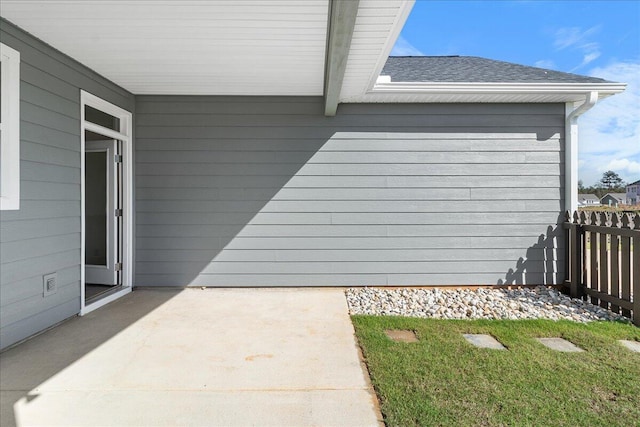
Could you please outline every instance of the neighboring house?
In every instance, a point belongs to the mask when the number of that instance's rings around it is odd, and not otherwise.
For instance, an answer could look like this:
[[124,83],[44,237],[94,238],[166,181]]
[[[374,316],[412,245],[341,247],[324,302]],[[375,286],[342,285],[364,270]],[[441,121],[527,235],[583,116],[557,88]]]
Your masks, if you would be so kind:
[[578,194],[578,205],[582,207],[591,206],[597,206],[601,204],[599,198],[594,194]]
[[2,1],[0,28],[2,45],[2,203],[0,245],[1,347],[5,347],[79,313],[84,314],[131,291],[134,286],[308,286],[465,285],[506,283],[553,284],[564,280],[564,211],[577,209],[577,117],[601,99],[623,91],[624,84],[474,57],[387,57],[413,4],[409,1],[348,1],[328,0],[277,2],[204,2],[158,1]]
[[640,204],[640,180],[627,184],[626,188],[626,192],[625,196],[628,204],[633,205]]
[[627,204],[626,193],[608,193],[600,199],[600,204],[606,206],[613,206],[615,207],[619,205]]

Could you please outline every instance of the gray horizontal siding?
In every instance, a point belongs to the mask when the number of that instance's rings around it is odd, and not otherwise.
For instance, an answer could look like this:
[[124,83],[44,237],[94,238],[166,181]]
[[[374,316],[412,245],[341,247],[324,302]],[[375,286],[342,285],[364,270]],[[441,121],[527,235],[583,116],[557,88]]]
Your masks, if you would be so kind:
[[260,200],[239,201],[181,200],[141,200],[137,202],[139,212],[154,212],[225,213],[259,211],[266,213],[327,212],[336,213],[347,213],[354,212],[361,213],[396,212],[400,213],[425,212],[439,212],[443,213],[456,212],[515,212],[533,209],[556,212],[562,208],[559,201],[549,200],[538,201],[528,200],[473,200],[461,201],[454,198],[452,201],[436,200],[381,200],[377,201],[363,200],[272,200],[266,205]]
[[324,118],[320,98],[260,97],[250,98],[137,96],[136,151],[136,285],[258,286],[403,285],[530,283],[551,283],[561,280],[563,243],[556,229],[563,206],[564,156],[562,143],[564,106],[560,105],[342,105],[338,117]]
[[383,237],[345,237],[341,236],[323,237],[256,237],[236,237],[232,241],[226,244],[223,238],[207,237],[183,237],[178,239],[174,237],[138,237],[137,248],[146,249],[161,247],[169,245],[176,249],[198,249],[202,250],[213,249],[239,250],[268,249],[300,250],[317,249],[332,250],[336,248],[368,250],[369,248],[392,249],[417,248],[417,249],[462,247],[473,248],[517,248],[527,244],[531,239],[531,237],[442,237],[427,236],[409,237],[393,236],[393,238]]
[[[255,138],[259,135],[268,135],[271,139],[293,140],[313,138],[327,140],[332,136],[340,137],[339,133],[351,131],[354,138],[366,138],[367,133],[374,131],[393,134],[412,133],[419,137],[420,132],[424,132],[425,128],[418,125],[414,127],[395,126],[391,127],[383,126],[372,122],[372,126],[364,126],[351,128],[345,127],[333,128],[333,132],[322,126],[310,127],[301,126],[289,127],[285,122],[278,126],[246,126],[242,127],[220,126],[209,127],[205,126],[191,127],[138,127],[138,136],[143,139],[151,138],[156,139],[168,138],[173,139],[179,139],[183,138],[192,139],[220,138],[225,139],[248,139]],[[526,128],[529,132],[539,130],[535,138],[542,139],[557,136],[556,132],[561,126],[533,126]],[[496,126],[476,126],[465,128],[469,132],[477,134],[496,131]],[[452,126],[436,126],[431,128],[436,133],[459,133],[461,128]],[[508,122],[497,125],[506,133],[516,133],[524,129]]]
[[[357,192],[350,188],[323,188],[284,188],[279,191],[276,196],[279,200],[294,201],[322,201],[367,200],[371,201],[388,200],[398,201],[403,200],[510,200],[518,199],[527,200],[534,198],[541,200],[559,200],[561,188],[533,188],[525,192],[515,188],[441,188],[437,189],[429,188],[416,189],[398,188],[359,188]],[[200,188],[194,188],[187,194],[180,188],[169,188],[146,187],[138,189],[138,200],[155,200],[159,197],[164,197],[170,200],[189,200],[195,196],[204,200],[219,199],[225,201],[236,201],[242,198],[259,198],[268,193],[270,189],[238,189]]]
[[[486,138],[476,139],[467,134],[469,139],[462,139],[465,135],[456,135],[457,139],[451,139],[452,134],[423,134],[421,139],[409,139],[415,135],[399,135],[397,147],[394,152],[431,152],[459,150],[489,151],[493,152],[506,149],[516,152],[522,151],[533,152],[541,151],[548,152],[559,152],[558,137],[537,141],[535,145],[521,145],[522,139],[531,140],[536,135],[528,135],[494,136],[502,139],[492,139],[488,134]],[[143,150],[153,149],[157,151],[176,151],[176,147],[180,147],[182,151],[204,151],[213,149],[222,152],[272,151],[291,150],[289,143],[277,139],[265,138],[222,140],[190,139],[189,144],[182,144],[180,139],[147,139],[139,141],[137,145]],[[323,145],[323,152],[342,151],[346,148],[352,152],[389,151],[389,143],[393,136],[386,136],[386,138],[376,138],[375,134],[366,139],[350,138],[348,147],[339,139],[332,139]],[[313,151],[320,139],[308,138],[299,138],[294,151],[301,152]]]
[[[520,176],[510,176],[511,180],[505,181],[504,176],[425,176],[350,176],[347,181],[341,176],[293,176],[286,182],[290,188],[303,188],[307,190],[315,188],[347,189],[360,188],[390,188],[399,189],[416,187],[436,189],[459,188],[476,188],[495,189],[499,191],[508,191],[505,189],[520,189],[526,187],[530,189],[563,189],[563,184],[559,176],[544,176],[540,175]],[[274,175],[232,176],[204,174],[200,175],[185,175],[169,176],[164,175],[138,175],[136,180],[138,191],[153,191],[159,188],[163,190],[189,188],[193,189],[201,188],[211,191],[227,192],[228,197],[236,197],[238,193],[266,191],[277,185],[282,178]]]
[[283,114],[272,109],[270,114],[266,115],[262,112],[258,114],[181,114],[179,124],[174,124],[175,114],[141,114],[137,119],[140,126],[158,131],[167,128],[172,132],[187,128],[191,131],[198,131],[203,129],[230,128],[240,127],[249,128],[272,128],[290,131],[298,127],[304,128],[305,132],[316,127],[351,128],[415,128],[422,130],[426,127],[450,127],[454,128],[458,126],[460,117],[464,117],[467,127],[485,127],[507,126],[511,127],[530,126],[563,126],[564,116],[552,114],[512,114],[507,117],[503,114],[485,114],[479,115],[472,112],[468,114],[411,114],[395,115],[391,124],[384,110],[378,112],[372,111],[358,115],[350,114],[341,114],[334,117],[328,117],[316,115],[305,115],[288,113]]
[[[422,262],[397,262],[372,261],[362,262],[355,261],[345,262],[241,262],[218,262],[213,265],[209,265],[200,274],[243,275],[282,275],[286,274],[305,275],[346,274],[422,274],[426,271],[431,271],[435,269],[441,274],[454,274],[459,272],[459,266],[457,262],[436,261]],[[503,261],[465,261],[465,265],[476,273],[487,273],[502,274],[504,266]],[[139,274],[171,274],[175,272],[174,263],[167,262],[160,266],[141,264],[138,269]],[[528,269],[528,273],[537,273],[544,272],[544,265],[541,264]]]
[[273,174],[282,178],[293,176],[371,176],[381,175],[388,176],[478,176],[490,175],[499,176],[529,175],[534,176],[559,176],[564,174],[563,165],[553,164],[529,163],[536,164],[536,168],[522,168],[525,163],[515,164],[437,164],[433,165],[399,164],[309,164],[300,170],[301,165],[293,163],[226,163],[222,164],[210,163],[166,163],[137,163],[137,172],[141,175],[156,175],[161,171],[157,168],[161,167],[165,175],[191,176],[196,175],[224,175],[259,176]]
[[45,219],[15,221],[11,223],[0,222],[0,232],[3,236],[2,240],[2,244],[30,239],[47,237],[51,236],[66,235],[79,232],[80,228],[80,218],[75,215],[70,217],[65,217]]
[[[0,33],[3,43],[19,51],[21,55],[21,199],[20,210],[0,212],[0,349],[78,313],[80,305],[80,106],[80,88],[132,111],[134,107],[134,96],[2,19]],[[42,296],[42,275],[57,271],[59,288],[56,294],[46,298]]]
[[[442,273],[422,274],[331,274],[327,273],[319,275],[307,274],[279,274],[275,275],[259,274],[199,274],[194,278],[189,271],[182,274],[166,274],[148,275],[148,286],[173,286],[177,283],[187,283],[192,286],[257,287],[255,286],[274,287],[289,286],[293,287],[306,286],[357,286],[362,283],[378,286],[425,286],[425,284],[431,284],[439,286],[444,284],[455,285],[474,285],[483,284],[526,283],[532,284],[557,281],[561,275],[556,275],[537,273],[529,274],[527,280],[523,280],[522,276],[511,273],[462,273],[446,274]],[[496,283],[496,277],[501,277]]]
[[138,218],[137,225],[144,224],[171,225],[175,224],[218,225],[245,225],[249,223],[254,225],[269,224],[352,224],[356,225],[379,224],[399,225],[404,224],[513,224],[529,223],[542,224],[555,224],[558,219],[558,212],[511,212],[507,215],[500,215],[490,212],[470,213],[466,212],[462,215],[449,215],[449,212],[439,213],[379,213],[330,213],[326,212],[310,213],[255,213],[247,212],[225,213],[191,212],[155,212],[146,212]]
[[[337,249],[325,250],[253,250],[244,254],[243,258],[245,262],[316,262],[320,259],[324,262],[361,262],[364,258],[369,262],[421,262],[425,260],[436,261],[483,261],[489,258],[494,261],[511,261],[522,256],[521,248],[479,249],[468,248],[448,249],[429,249],[367,249],[365,254],[362,250]],[[190,249],[139,249],[137,258],[138,264],[164,262],[208,262],[212,260],[205,251]],[[549,249],[541,248],[529,248],[526,253],[527,259],[541,261],[548,258],[546,253]],[[232,251],[223,251],[216,256],[216,262],[233,262],[238,254]]]
[[[554,152],[537,152],[533,153],[521,152],[463,152],[459,153],[443,152],[363,152],[356,151],[352,152],[316,152],[307,164],[327,164],[331,165],[342,164],[354,165],[363,163],[368,164],[417,164],[421,165],[438,164],[503,164],[509,162],[517,164],[534,162],[541,163],[557,164],[561,161],[560,153]],[[297,165],[302,160],[308,160],[309,152],[292,152],[284,159],[277,152],[216,152],[184,151],[179,150],[171,151],[165,150],[156,152],[139,152],[138,163],[187,163],[224,164],[244,162],[248,164],[280,163],[284,160]]]
[[345,225],[336,224],[296,225],[292,224],[286,225],[174,225],[138,225],[137,230],[141,236],[183,237],[235,237],[241,230],[243,237],[318,237],[333,236],[342,237],[352,235],[363,237],[400,237],[404,236],[425,237],[483,237],[504,236],[506,232],[511,237],[522,236],[526,237],[539,231],[539,226],[535,224],[516,224],[482,225],[457,224],[453,225],[440,224],[434,225],[373,225],[367,224]]

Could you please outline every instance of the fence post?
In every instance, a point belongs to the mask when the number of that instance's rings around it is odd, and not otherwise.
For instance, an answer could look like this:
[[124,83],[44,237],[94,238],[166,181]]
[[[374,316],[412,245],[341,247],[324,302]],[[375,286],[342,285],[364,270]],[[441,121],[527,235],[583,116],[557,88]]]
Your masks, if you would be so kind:
[[[633,240],[633,299],[632,318],[633,322],[636,326],[640,326],[640,237],[634,237]],[[632,229],[640,230],[640,215],[636,215],[632,223],[629,224]]]
[[570,285],[571,277],[570,278],[571,266],[571,250],[570,246],[571,238],[570,230],[571,214],[569,211],[565,211],[564,220],[562,223],[562,229],[566,231],[564,238],[565,245],[564,246],[564,250],[565,254],[564,259],[565,275],[563,285],[563,289],[568,289]]
[[[600,288],[600,273],[599,254],[598,250],[600,233],[596,231],[591,231],[589,234],[589,241],[590,245],[589,249],[590,261],[590,271],[588,288],[598,291]],[[589,223],[590,225],[599,226],[599,222],[600,216],[595,211],[591,213]],[[590,296],[590,302],[595,305],[599,303],[598,297]]]
[[582,273],[582,249],[580,221],[578,212],[574,212],[573,217],[573,222],[570,223],[569,230],[569,239],[568,243],[571,247],[570,266],[570,295],[573,299],[579,297],[579,289]]

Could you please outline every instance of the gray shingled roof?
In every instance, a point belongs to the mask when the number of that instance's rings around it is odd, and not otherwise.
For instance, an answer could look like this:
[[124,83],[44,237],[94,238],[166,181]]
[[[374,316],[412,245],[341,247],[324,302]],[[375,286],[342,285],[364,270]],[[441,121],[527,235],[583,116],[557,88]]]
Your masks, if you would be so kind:
[[584,76],[505,62],[477,57],[465,56],[393,56],[388,59],[380,75],[391,76],[391,82],[488,82],[553,83],[608,83],[603,79]]
[[607,193],[603,198],[607,196],[608,195],[615,198],[619,200],[625,199],[626,197],[626,193]]

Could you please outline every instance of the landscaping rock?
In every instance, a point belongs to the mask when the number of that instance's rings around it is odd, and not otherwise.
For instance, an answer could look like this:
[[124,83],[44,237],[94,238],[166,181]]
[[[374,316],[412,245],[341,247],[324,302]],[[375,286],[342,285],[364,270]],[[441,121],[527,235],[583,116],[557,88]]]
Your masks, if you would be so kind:
[[385,315],[448,319],[534,319],[567,320],[579,322],[602,320],[630,322],[628,318],[580,299],[573,299],[550,287],[539,286],[535,288],[501,289],[480,288],[476,290],[464,289],[412,289],[350,288],[345,291],[350,314]]

